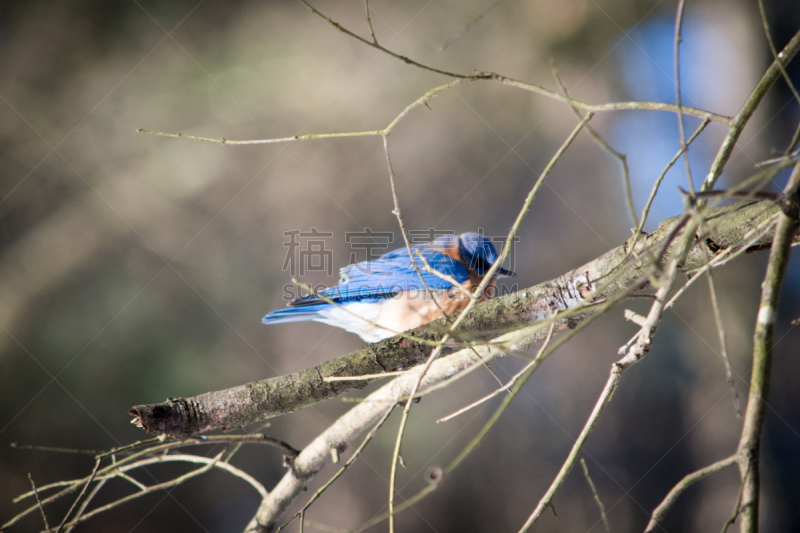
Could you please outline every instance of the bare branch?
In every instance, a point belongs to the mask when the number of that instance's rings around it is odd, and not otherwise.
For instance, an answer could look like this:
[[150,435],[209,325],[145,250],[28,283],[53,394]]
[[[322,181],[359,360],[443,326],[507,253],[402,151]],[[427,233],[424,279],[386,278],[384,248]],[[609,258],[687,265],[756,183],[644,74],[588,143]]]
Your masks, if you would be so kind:
[[231,140],[224,138],[214,138],[190,135],[181,133],[176,133],[158,132],[139,128],[135,132],[148,134],[153,136],[177,138],[228,145],[255,145],[278,144],[301,141],[351,137],[378,136],[382,134],[382,130],[377,130],[357,132],[346,132],[322,134],[308,134],[279,138],[263,139],[241,140]]
[[366,17],[373,43],[377,45],[378,41],[375,34],[370,14],[369,4],[369,0],[365,0],[365,7]]
[[64,517],[55,533],[60,533],[68,522],[73,512],[81,501],[88,490],[88,489],[94,480],[100,467],[102,459],[101,455],[96,457],[95,465],[91,474],[83,485],[81,491]]
[[728,133],[720,148],[700,191],[712,190],[721,174],[723,169],[730,157],[742,131],[770,88],[780,76],[782,72],[800,49],[800,31],[798,31],[787,44],[770,66],[755,87],[739,112],[730,123],[731,128]]
[[459,32],[449,39],[440,47],[439,51],[443,51],[459,38],[466,33],[475,25],[498,6],[503,0],[495,0],[494,2],[463,28]]
[[517,373],[504,385],[491,393],[468,405],[438,420],[437,423],[445,422],[450,420],[459,415],[484,403],[490,399],[510,389],[526,375],[536,366],[538,366],[543,358],[544,352],[548,345],[555,327],[555,322],[553,322],[550,327],[541,347],[536,356]]
[[760,484],[760,453],[761,437],[766,411],[766,402],[769,392],[774,331],[781,289],[786,272],[792,243],[796,235],[800,218],[800,162],[795,167],[784,191],[786,200],[776,226],[774,238],[762,288],[762,294],[755,329],[753,359],[749,396],[738,450],[740,474],[743,482],[741,505],[741,532],[754,533],[758,531]]
[[678,110],[677,114],[679,134],[679,142],[685,165],[687,179],[690,192],[694,195],[695,189],[690,168],[684,121],[681,90],[680,71],[680,44],[682,41],[681,35],[685,1],[679,0],[677,8],[674,43],[674,54],[675,76],[676,103]]
[[[605,151],[610,154],[619,161],[622,168],[623,178],[623,185],[625,193],[625,197],[630,219],[634,226],[638,225],[637,215],[634,204],[630,179],[629,167],[627,161],[627,157],[623,154],[617,151],[591,126],[587,124],[587,130],[598,145]],[[551,70],[565,97],[569,97],[569,93],[567,88],[561,77],[556,65],[555,60],[551,60]],[[580,113],[577,107],[573,105],[571,107],[580,120]]]
[[[765,36],[774,60],[778,60],[779,56],[773,40],[771,34],[768,21],[763,3],[763,0],[758,0],[759,12],[760,17]],[[776,62],[783,78],[793,95],[796,102],[800,104],[800,95],[791,78],[787,72],[784,65],[780,62]],[[791,151],[791,147],[787,152],[787,153]]]
[[28,476],[32,489],[34,495],[39,509],[41,514],[44,525],[46,530],[50,532],[50,527],[47,518],[45,510],[40,499],[38,491],[35,483],[31,474],[29,472]]
[[534,510],[520,529],[520,533],[527,532],[548,507],[552,507],[552,500],[557,491],[561,488],[567,476],[576,462],[581,451],[598,421],[601,414],[610,401],[619,383],[623,371],[640,360],[649,352],[654,334],[661,319],[667,295],[672,284],[676,272],[677,258],[673,258],[664,273],[661,284],[648,316],[637,337],[636,343],[629,347],[624,347],[625,355],[618,361],[612,365],[609,378],[595,405],[593,410],[556,477]]
[[580,460],[584,475],[591,490],[594,498],[599,508],[602,520],[604,524],[606,531],[610,533],[610,529],[604,506],[595,486],[589,474],[588,468],[584,459],[582,457]]
[[717,296],[717,293],[711,267],[706,270],[706,276],[708,281],[709,291],[715,323],[719,339],[720,347],[720,352],[725,368],[726,380],[731,388],[733,396],[734,407],[738,418],[741,419],[742,415],[739,396],[733,376],[733,372],[727,348],[725,331]]
[[687,475],[677,484],[673,487],[662,502],[656,507],[646,528],[644,533],[649,533],[657,530],[664,519],[666,514],[681,494],[694,483],[702,479],[736,464],[738,460],[738,455],[733,455]]
[[[111,457],[114,462],[101,468],[93,469],[91,475],[78,479],[53,483],[37,488],[37,492],[31,491],[14,499],[15,503],[53,489],[62,489],[41,501],[41,506],[45,507],[82,489],[84,493],[93,480],[97,482],[94,488],[85,496],[73,519],[64,525],[67,532],[76,524],[85,520],[82,516],[89,503],[101,488],[104,483],[110,479],[117,478],[124,479],[133,485],[140,491],[148,491],[152,489],[128,475],[129,471],[152,463],[154,456],[157,461],[162,461],[170,451],[188,446],[221,443],[229,445],[240,445],[244,443],[264,444],[277,447],[290,459],[297,455],[297,451],[282,441],[258,434],[246,435],[218,435],[193,437],[188,442],[172,441],[164,442],[164,439],[158,438],[141,441],[96,454],[97,459],[101,460]],[[34,505],[19,513],[1,526],[0,530],[5,530],[38,509],[40,505]],[[221,460],[215,466],[240,477],[240,472]],[[189,456],[188,462],[197,462],[193,456]],[[183,456],[175,454],[168,457],[174,458]],[[116,456],[127,454],[122,459]],[[256,483],[255,487],[258,491],[260,486]],[[241,478],[249,482],[251,478]],[[209,459],[200,457],[203,462]]]

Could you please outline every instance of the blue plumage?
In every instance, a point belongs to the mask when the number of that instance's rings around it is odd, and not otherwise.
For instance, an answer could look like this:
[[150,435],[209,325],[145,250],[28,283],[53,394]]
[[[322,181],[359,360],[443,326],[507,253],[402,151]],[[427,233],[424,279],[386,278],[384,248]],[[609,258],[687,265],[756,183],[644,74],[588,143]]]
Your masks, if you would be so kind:
[[[386,253],[376,260],[356,263],[340,269],[340,283],[313,295],[301,297],[290,303],[288,308],[272,312],[263,318],[263,323],[270,324],[313,320],[330,324],[358,334],[366,341],[373,342],[439,317],[441,313],[426,292],[425,285],[435,293],[437,301],[449,313],[464,307],[469,300],[451,282],[425,270],[425,263],[468,289],[474,288],[497,259],[497,252],[489,240],[479,234],[468,233],[458,236],[444,236],[431,243],[411,246],[414,258],[425,284],[412,263],[406,247]],[[513,272],[500,268],[497,275],[513,275]],[[326,299],[338,304],[332,306]]]
[[[415,290],[422,291],[425,287],[411,262],[406,247],[384,255],[372,262],[360,262],[340,269],[340,284],[318,292],[320,295],[337,303],[342,303],[352,300],[365,300],[390,298],[403,291]],[[453,278],[460,283],[469,279],[469,272],[460,262],[435,250],[418,246],[412,246],[415,261],[427,286],[431,289],[446,289],[453,287],[451,283],[425,270],[425,261],[432,268]],[[290,305],[295,306],[323,303],[323,299],[313,294],[293,301]],[[424,257],[424,261],[419,257],[418,253]]]

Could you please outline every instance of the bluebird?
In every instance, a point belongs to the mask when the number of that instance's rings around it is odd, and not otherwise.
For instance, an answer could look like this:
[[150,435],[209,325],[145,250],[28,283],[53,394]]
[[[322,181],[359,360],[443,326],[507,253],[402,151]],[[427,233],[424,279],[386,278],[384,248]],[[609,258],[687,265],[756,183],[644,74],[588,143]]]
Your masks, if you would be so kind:
[[[423,284],[406,248],[391,251],[372,261],[359,262],[340,269],[340,283],[316,294],[300,297],[289,303],[288,308],[270,312],[261,322],[268,324],[308,321],[322,322],[358,334],[365,342],[376,342],[442,317],[439,307],[448,314],[462,310],[468,305],[470,298],[454,282],[472,293],[477,288],[499,255],[490,240],[478,233],[465,233],[458,236],[452,235],[443,236],[430,243],[412,245],[411,250],[424,280]],[[496,276],[514,276],[513,272],[500,267],[480,297],[481,301],[491,298],[496,290]],[[443,277],[425,270],[426,263]],[[438,308],[426,290],[425,283],[438,303]]]

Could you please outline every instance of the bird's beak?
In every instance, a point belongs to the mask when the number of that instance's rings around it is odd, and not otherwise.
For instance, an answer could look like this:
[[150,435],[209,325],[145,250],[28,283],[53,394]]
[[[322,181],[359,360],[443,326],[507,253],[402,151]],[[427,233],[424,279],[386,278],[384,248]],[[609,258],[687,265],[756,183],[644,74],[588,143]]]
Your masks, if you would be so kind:
[[501,267],[497,270],[496,276],[501,277],[512,277],[516,276],[516,273],[510,270],[505,269]]

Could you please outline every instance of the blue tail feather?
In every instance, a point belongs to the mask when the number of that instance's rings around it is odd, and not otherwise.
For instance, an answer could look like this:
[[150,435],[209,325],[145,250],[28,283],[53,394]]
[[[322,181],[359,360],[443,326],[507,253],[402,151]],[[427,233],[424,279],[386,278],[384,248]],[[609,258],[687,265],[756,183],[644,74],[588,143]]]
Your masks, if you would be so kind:
[[321,310],[325,307],[329,307],[327,303],[320,305],[310,305],[298,307],[293,307],[274,311],[262,318],[262,323],[269,324],[297,322],[313,320],[322,316],[317,312]]

